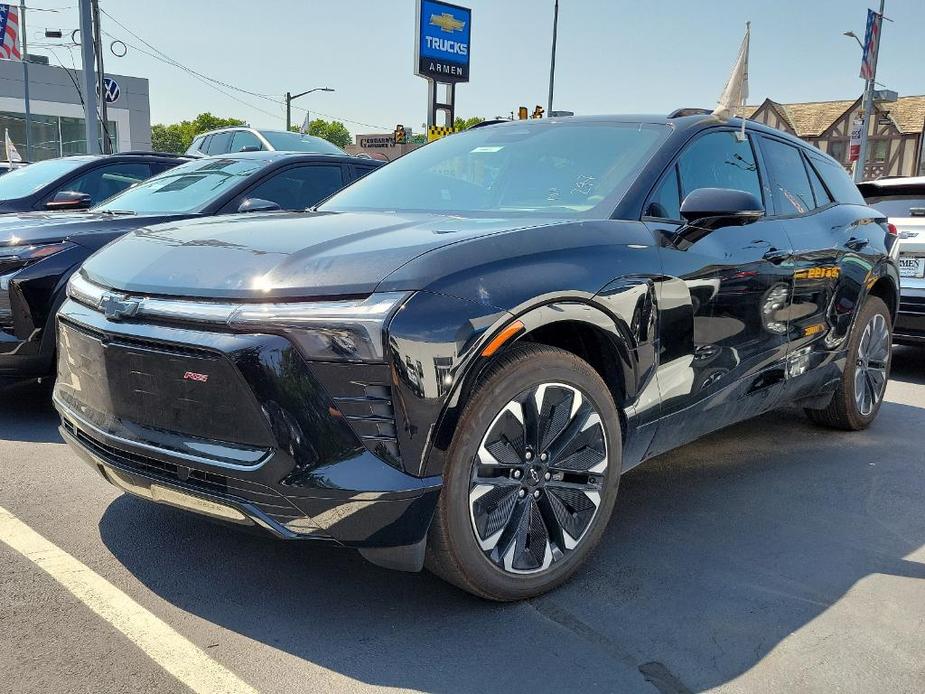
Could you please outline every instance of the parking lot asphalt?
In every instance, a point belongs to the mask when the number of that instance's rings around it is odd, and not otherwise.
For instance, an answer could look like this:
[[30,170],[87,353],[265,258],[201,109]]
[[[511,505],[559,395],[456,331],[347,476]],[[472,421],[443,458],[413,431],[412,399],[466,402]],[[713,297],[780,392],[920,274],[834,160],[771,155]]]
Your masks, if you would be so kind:
[[[471,597],[427,574],[399,574],[369,565],[353,552],[264,539],[118,493],[78,460],[60,440],[46,390],[22,387],[0,395],[0,512],[33,530],[127,599],[243,685],[265,692],[412,690],[440,692],[500,691],[723,692],[922,692],[925,683],[925,351],[898,347],[884,407],[870,430],[858,433],[833,432],[811,425],[798,410],[784,409],[720,432],[642,465],[624,476],[615,514],[596,554],[572,581],[553,593],[521,604],[496,605]],[[14,550],[0,535],[0,692],[189,691],[145,646],[145,631],[135,632],[92,608],[94,590],[68,590],[84,574],[49,573],[47,555]]]

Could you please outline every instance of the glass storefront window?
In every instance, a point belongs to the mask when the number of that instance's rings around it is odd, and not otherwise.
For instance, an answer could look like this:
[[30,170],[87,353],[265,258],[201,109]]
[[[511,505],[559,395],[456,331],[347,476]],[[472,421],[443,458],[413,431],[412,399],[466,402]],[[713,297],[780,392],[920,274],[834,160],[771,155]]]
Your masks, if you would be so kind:
[[[32,150],[31,161],[35,162],[62,156],[85,154],[87,150],[86,146],[84,118],[77,118],[32,114],[31,119]],[[0,111],[0,138],[7,129],[11,138],[23,159],[30,159],[26,150],[25,115],[21,113]],[[110,120],[107,124],[114,151],[118,151],[118,141],[117,124]]]

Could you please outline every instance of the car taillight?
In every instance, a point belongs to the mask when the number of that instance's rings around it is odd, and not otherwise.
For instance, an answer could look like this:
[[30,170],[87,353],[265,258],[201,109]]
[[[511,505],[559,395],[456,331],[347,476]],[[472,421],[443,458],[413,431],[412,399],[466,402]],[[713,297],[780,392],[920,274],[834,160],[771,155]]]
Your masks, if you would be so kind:
[[888,223],[887,226],[887,230],[888,234],[894,236],[898,236],[898,231],[896,226],[892,223]]

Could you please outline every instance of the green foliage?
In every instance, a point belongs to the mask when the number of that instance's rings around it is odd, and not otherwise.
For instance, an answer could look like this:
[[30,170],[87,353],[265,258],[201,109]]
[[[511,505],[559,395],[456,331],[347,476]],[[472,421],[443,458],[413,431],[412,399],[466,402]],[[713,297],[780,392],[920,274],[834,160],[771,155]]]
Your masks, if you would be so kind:
[[207,112],[199,114],[193,121],[187,120],[172,124],[156,124],[152,126],[152,150],[160,152],[182,153],[187,150],[195,136],[203,132],[219,128],[245,125],[244,121],[234,118],[221,118]]
[[[309,122],[309,127],[308,134],[314,136],[322,138],[342,148],[345,147],[353,142],[351,134],[341,121],[325,121],[324,119],[318,118]],[[300,127],[295,125],[289,128],[293,131],[299,131]]]
[[478,116],[465,119],[457,116],[454,122],[454,127],[457,132],[468,129],[477,124],[482,122],[486,119]]

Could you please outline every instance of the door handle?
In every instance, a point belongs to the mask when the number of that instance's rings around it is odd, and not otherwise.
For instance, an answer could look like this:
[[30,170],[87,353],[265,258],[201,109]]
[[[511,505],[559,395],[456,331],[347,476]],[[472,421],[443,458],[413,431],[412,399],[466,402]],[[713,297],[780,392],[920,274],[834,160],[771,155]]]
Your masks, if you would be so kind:
[[773,247],[766,251],[762,257],[764,260],[776,265],[778,265],[789,259],[792,255],[787,251],[779,250]]
[[853,237],[845,242],[845,246],[849,249],[855,251],[859,251],[863,248],[868,245],[869,241],[865,239]]

